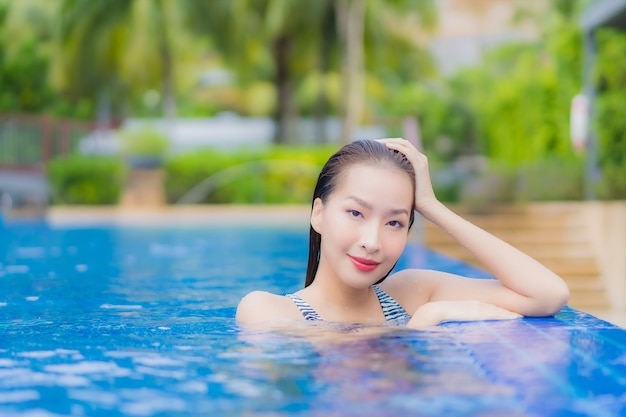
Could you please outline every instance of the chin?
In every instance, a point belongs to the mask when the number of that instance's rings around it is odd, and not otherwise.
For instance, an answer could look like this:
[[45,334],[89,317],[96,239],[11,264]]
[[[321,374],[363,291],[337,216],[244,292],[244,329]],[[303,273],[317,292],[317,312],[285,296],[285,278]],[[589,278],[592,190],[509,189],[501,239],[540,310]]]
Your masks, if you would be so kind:
[[363,277],[355,279],[352,279],[344,281],[347,284],[351,287],[352,287],[356,289],[365,289],[370,287],[380,281],[383,278],[377,276],[376,278],[364,279]]

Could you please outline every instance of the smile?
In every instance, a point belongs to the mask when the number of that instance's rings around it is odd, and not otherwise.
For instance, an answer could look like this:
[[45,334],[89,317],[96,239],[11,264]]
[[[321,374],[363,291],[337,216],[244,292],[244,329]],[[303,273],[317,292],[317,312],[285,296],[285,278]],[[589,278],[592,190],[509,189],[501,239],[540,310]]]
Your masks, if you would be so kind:
[[377,268],[380,263],[375,261],[363,258],[356,257],[348,255],[353,264],[359,271],[366,272],[370,272]]

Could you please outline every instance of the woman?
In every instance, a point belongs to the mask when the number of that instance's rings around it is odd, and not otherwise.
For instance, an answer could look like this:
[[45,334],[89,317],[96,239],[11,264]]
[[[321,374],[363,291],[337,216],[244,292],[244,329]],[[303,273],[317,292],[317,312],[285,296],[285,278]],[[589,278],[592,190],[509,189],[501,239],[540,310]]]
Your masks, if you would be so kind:
[[[419,328],[435,325],[445,321],[508,319],[523,316],[549,316],[560,310],[568,302],[569,290],[563,280],[538,262],[501,240],[458,216],[436,199],[430,179],[427,158],[408,141],[394,138],[375,141],[357,141],[343,147],[328,160],[321,172],[314,192],[311,219],[309,258],[305,288],[294,294],[283,296],[257,291],[250,293],[240,301],[236,317],[239,323],[259,328],[286,322],[308,320],[377,325],[389,322]],[[472,253],[496,279],[471,279],[440,271],[409,269],[389,275],[405,247],[415,211],[441,228]]]

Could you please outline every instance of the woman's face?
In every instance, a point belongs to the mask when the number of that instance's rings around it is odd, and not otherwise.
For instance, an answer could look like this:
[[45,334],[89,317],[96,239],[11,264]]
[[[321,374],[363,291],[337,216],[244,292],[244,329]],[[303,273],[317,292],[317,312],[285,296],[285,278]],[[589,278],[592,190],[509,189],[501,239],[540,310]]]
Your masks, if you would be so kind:
[[406,245],[414,191],[411,181],[406,172],[396,168],[362,164],[355,164],[346,168],[339,178],[336,187],[323,203],[320,198],[315,200],[311,220],[312,227],[322,236],[321,242],[320,263],[317,275],[331,274],[353,288],[366,288],[378,281],[394,266]]

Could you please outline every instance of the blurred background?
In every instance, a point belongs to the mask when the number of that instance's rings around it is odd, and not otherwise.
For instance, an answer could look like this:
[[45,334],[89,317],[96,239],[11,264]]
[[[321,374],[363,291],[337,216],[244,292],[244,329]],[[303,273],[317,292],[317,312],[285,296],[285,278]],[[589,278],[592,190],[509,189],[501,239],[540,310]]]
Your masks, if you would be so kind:
[[[568,280],[576,307],[620,310],[620,320],[626,316],[626,90],[626,0],[0,0],[0,219],[27,213],[45,213],[57,207],[109,206],[141,209],[216,204],[308,204],[320,166],[340,145],[355,139],[403,136],[419,144],[430,158],[434,187],[440,199],[457,207],[474,221],[535,256]],[[424,240],[431,247],[464,260],[465,255],[427,227]]]
[[[420,141],[433,166],[435,186],[442,200],[477,205],[505,202],[625,198],[626,194],[626,119],[621,98],[626,86],[625,34],[620,0],[401,0],[0,0],[0,199],[2,210],[58,204],[181,203],[307,203],[317,168],[338,145],[354,139],[401,136]],[[142,170],[143,196],[124,193],[136,183],[137,169]],[[223,172],[200,189],[201,181]]]

